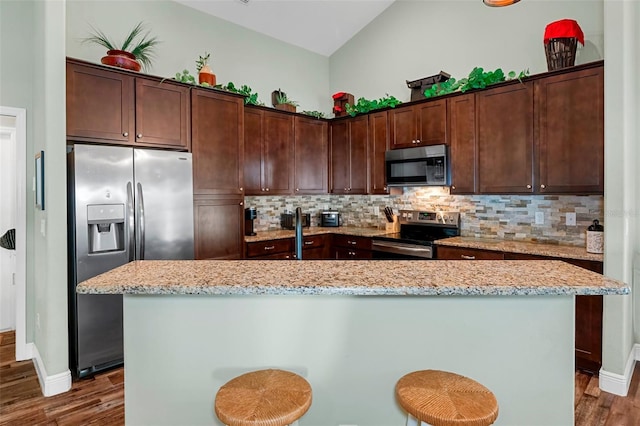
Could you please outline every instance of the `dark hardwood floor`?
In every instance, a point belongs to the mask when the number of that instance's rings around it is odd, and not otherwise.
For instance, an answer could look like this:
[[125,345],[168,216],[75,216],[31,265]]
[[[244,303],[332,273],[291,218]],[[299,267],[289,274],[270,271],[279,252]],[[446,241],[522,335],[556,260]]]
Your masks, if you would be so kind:
[[[98,374],[92,378],[75,381],[70,392],[46,398],[42,396],[36,373],[31,361],[15,362],[15,332],[0,333],[0,425],[124,425],[124,370],[121,368]],[[627,397],[620,397],[601,391],[598,386],[598,378],[582,372],[575,372],[575,426],[640,426],[640,362],[635,367],[633,379]]]

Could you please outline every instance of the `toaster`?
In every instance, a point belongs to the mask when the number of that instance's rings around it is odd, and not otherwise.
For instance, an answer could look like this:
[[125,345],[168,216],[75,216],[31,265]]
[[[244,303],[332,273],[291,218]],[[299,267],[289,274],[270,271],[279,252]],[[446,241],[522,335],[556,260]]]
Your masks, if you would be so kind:
[[340,226],[340,213],[336,211],[323,211],[321,214],[321,227],[336,227]]

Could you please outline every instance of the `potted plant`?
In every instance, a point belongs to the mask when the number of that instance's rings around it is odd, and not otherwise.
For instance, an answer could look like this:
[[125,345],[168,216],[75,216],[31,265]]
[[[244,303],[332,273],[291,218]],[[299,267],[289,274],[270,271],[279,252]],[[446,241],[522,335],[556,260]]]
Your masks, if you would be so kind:
[[288,98],[285,92],[283,92],[279,89],[276,91],[272,92],[272,100],[273,104],[276,109],[282,110],[290,112],[296,112],[296,108],[300,105],[295,101]]
[[155,37],[150,37],[149,32],[143,33],[145,29],[143,23],[139,22],[129,33],[122,44],[119,45],[110,40],[103,32],[92,27],[93,32],[86,38],[82,42],[94,43],[107,48],[107,56],[101,58],[101,63],[131,70],[138,71],[142,68],[146,70],[150,67],[155,48],[160,41]]
[[209,66],[208,63],[210,56],[206,51],[204,56],[199,56],[199,58],[196,62],[196,66],[198,73],[199,85],[205,83],[212,87],[216,85],[216,77]]

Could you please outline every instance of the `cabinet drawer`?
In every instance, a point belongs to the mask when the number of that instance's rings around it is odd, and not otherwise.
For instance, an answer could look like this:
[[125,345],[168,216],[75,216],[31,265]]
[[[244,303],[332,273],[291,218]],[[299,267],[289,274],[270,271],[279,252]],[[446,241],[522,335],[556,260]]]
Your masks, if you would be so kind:
[[325,243],[325,236],[321,235],[315,235],[313,236],[304,236],[303,239],[303,250],[305,250],[324,247]]
[[372,259],[372,252],[367,250],[363,250],[355,249],[344,247],[336,247],[334,251],[334,258],[338,260],[344,259],[345,260],[352,259],[350,260],[359,259]]
[[289,238],[281,239],[247,243],[247,257],[251,257],[271,255],[279,253],[289,253],[293,251],[293,240]]
[[438,246],[436,252],[436,258],[439,260],[504,260],[504,253],[478,249],[454,247],[444,247]]
[[289,252],[284,252],[282,253],[277,253],[268,255],[251,257],[249,260],[292,260],[294,257],[293,253]]
[[334,235],[334,245],[338,247],[346,247],[356,249],[371,250],[372,246],[371,238],[363,237],[359,237],[344,235]]

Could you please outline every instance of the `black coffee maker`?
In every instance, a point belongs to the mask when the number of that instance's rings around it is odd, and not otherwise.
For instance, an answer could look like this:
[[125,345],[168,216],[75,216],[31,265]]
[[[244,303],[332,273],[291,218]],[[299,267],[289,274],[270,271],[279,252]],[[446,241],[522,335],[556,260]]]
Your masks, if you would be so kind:
[[254,221],[257,217],[257,211],[255,207],[251,207],[249,208],[245,208],[245,236],[255,236],[256,234],[254,231]]

